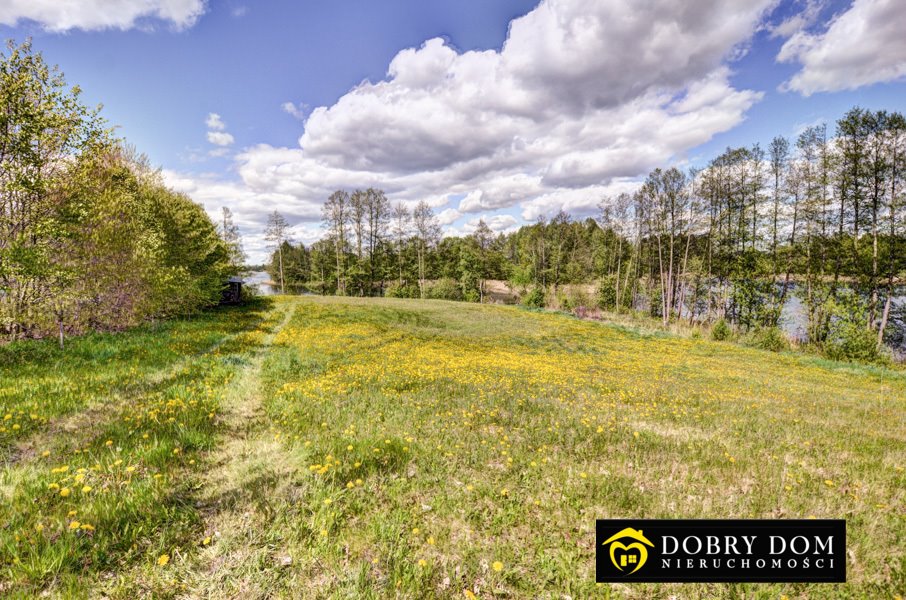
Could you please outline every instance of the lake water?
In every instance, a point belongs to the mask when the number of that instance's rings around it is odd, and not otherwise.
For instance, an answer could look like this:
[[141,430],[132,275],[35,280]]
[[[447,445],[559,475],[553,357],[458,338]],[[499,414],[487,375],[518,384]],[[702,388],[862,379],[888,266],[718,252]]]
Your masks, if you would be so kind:
[[256,287],[261,295],[269,296],[279,293],[279,289],[273,285],[270,275],[264,271],[252,271],[243,278],[246,285],[251,285]]

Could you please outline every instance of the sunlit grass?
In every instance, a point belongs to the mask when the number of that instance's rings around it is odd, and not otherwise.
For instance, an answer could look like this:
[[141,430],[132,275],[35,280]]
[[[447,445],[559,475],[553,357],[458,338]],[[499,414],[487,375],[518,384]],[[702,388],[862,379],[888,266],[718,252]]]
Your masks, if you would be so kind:
[[[38,390],[72,389],[29,427],[5,438],[8,458],[0,477],[0,593],[29,597],[43,590],[59,596],[427,598],[620,597],[884,598],[906,588],[904,503],[906,499],[906,381],[901,373],[591,322],[553,314],[458,303],[336,298],[279,298],[271,308],[251,307],[148,330],[74,341],[72,355],[41,346],[3,367],[4,414],[41,408]],[[848,519],[848,585],[596,585],[593,580],[595,518],[797,518],[810,516]]]
[[[111,336],[90,336],[76,340],[63,352],[38,343],[6,366],[4,409],[15,417],[24,411],[36,411],[42,416],[6,439],[9,457],[0,476],[0,591],[28,596],[50,582],[60,593],[78,588],[102,573],[109,573],[137,561],[152,561],[180,547],[198,530],[199,518],[192,504],[194,478],[205,450],[211,449],[218,426],[218,403],[236,368],[235,360],[256,345],[256,328],[263,316],[252,307],[241,311],[225,310],[166,326]],[[9,356],[17,348],[5,348]]]
[[[773,354],[710,341],[648,335],[555,315],[442,303],[313,300],[301,303],[291,324],[282,330],[265,366],[267,408],[273,433],[300,462],[298,517],[307,525],[307,536],[289,541],[287,551],[301,555],[300,574],[321,589],[382,596],[399,592],[407,596],[479,594],[517,596],[569,594],[576,598],[605,592],[594,584],[593,520],[608,517],[767,518],[846,517],[850,524],[850,591],[868,596],[903,585],[904,403],[906,384],[901,374],[857,367],[824,369],[803,356]],[[638,596],[705,593],[708,588],[638,586],[614,590]],[[736,586],[792,594],[838,596],[839,587]]]

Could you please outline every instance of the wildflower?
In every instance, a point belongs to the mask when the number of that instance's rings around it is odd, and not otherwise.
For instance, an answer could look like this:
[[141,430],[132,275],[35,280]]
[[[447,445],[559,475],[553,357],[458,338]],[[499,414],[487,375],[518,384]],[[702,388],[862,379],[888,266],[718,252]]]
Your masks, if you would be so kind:
[[112,440],[108,440],[105,442],[105,446],[110,447],[113,445],[113,441]]
[[208,536],[207,537],[206,536],[202,542],[202,545],[206,546],[210,544],[211,542],[211,538],[212,537]]
[[418,562],[419,566],[422,567],[426,567],[428,563],[427,562],[425,559],[420,559]]
[[82,494],[83,493],[87,493],[89,492],[93,489],[92,487],[88,485],[84,485],[81,489]]
[[69,496],[71,492],[70,488],[66,487],[65,487],[60,490],[59,495],[64,498]]
[[502,562],[500,561],[495,561],[492,565],[493,570],[496,572],[500,572],[503,570],[504,566]]
[[834,485],[835,485],[833,481],[829,479],[828,479],[824,481],[825,485],[829,487],[834,487]]
[[71,530],[75,530],[79,528],[81,524],[79,521],[74,520],[69,523],[69,529]]
[[39,533],[41,533],[44,529],[44,528],[43,524],[39,523],[35,525],[35,530]]
[[48,450],[46,450],[42,452],[41,456],[43,457],[47,457],[50,455],[50,451]]
[[94,531],[95,529],[92,525],[87,523],[83,523],[80,528],[81,530],[88,531]]
[[169,555],[165,554],[162,554],[157,560],[157,564],[160,566],[165,566],[169,563],[170,559]]

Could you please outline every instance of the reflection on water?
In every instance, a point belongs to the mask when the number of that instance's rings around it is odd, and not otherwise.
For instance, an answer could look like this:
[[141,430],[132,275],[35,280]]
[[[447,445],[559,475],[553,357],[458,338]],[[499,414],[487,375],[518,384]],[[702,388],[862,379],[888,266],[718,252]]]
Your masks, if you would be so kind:
[[252,271],[243,278],[246,285],[251,285],[256,287],[261,295],[269,296],[279,293],[278,288],[274,286],[270,275],[264,271]]

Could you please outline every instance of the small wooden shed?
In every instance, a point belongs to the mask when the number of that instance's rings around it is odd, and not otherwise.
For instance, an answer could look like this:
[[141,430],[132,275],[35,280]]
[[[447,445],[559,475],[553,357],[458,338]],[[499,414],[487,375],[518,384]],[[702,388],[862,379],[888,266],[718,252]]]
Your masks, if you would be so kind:
[[229,279],[223,290],[222,295],[221,304],[239,304],[242,299],[242,288],[243,280],[239,277],[234,276]]

